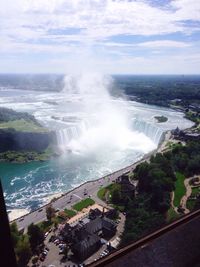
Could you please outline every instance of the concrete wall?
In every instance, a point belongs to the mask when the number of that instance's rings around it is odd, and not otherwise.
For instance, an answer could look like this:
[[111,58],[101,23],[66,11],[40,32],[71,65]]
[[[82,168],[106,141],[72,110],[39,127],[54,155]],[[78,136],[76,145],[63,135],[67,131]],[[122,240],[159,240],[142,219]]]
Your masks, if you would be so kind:
[[196,262],[200,262],[200,215],[198,217],[168,232],[141,247],[134,250],[126,254],[119,257],[115,256],[110,263],[104,263],[104,267],[121,267],[125,266],[127,267],[131,266],[136,267],[190,267],[195,266]]

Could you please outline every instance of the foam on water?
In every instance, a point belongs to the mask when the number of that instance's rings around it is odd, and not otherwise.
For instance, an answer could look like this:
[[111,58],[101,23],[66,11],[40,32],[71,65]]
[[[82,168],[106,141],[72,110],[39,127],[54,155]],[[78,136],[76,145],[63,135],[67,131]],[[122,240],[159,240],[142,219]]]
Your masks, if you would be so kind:
[[155,148],[159,140],[159,136],[153,142],[150,137],[143,132],[138,133],[137,129],[134,129],[130,122],[131,120],[130,115],[127,111],[129,107],[129,102],[121,98],[117,102],[115,97],[114,99],[109,92],[111,87],[113,89],[113,82],[110,76],[101,75],[98,73],[81,73],[80,75],[72,76],[68,75],[65,79],[65,87],[63,91],[66,99],[68,99],[70,95],[76,94],[81,100],[81,105],[84,115],[87,119],[87,121],[82,120],[81,124],[56,131],[57,135],[58,144],[63,151],[66,149],[76,153],[84,154],[93,153],[98,157],[106,151],[113,151],[131,149],[139,150],[143,152],[147,152]]
[[[43,204],[49,195],[69,190],[88,180],[96,179],[111,172],[127,166],[140,159],[143,155],[156,147],[163,132],[177,127],[182,128],[190,127],[192,124],[184,118],[182,113],[163,108],[143,104],[114,97],[110,93],[114,87],[112,79],[110,77],[94,73],[83,73],[79,75],[67,76],[65,80],[65,87],[63,91],[59,93],[24,91],[12,90],[0,92],[1,106],[13,108],[19,111],[26,111],[36,116],[42,124],[52,130],[57,130],[58,143],[62,150],[67,152],[60,157],[48,162],[35,162],[20,164],[1,163],[0,174],[2,178],[7,206],[11,209],[20,208],[24,208],[33,209]],[[164,123],[157,123],[154,117],[158,115],[167,117],[168,121]],[[45,101],[51,101],[55,102],[54,104],[48,103]]]

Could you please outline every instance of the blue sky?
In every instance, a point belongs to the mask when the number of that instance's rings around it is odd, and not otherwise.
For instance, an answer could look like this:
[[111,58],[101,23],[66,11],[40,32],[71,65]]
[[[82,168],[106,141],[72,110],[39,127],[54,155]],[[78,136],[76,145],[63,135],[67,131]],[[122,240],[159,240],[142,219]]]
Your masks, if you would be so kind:
[[200,0],[100,0],[1,0],[0,19],[0,73],[67,73],[85,71],[90,69],[105,73],[116,74],[200,74]]

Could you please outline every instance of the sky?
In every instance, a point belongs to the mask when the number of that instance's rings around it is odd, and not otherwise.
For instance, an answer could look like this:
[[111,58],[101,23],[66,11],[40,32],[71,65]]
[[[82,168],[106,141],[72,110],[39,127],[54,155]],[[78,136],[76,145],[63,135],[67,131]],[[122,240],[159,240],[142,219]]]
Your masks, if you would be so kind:
[[200,74],[200,0],[73,0],[0,0],[0,73],[70,73],[85,70],[94,70],[109,74]]

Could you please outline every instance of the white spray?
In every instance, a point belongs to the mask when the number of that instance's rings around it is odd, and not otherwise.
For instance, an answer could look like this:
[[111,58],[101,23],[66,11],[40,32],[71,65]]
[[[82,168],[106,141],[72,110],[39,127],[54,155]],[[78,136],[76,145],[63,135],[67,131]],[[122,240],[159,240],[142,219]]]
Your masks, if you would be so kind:
[[133,149],[136,151],[145,152],[155,148],[155,144],[147,137],[144,134],[135,132],[131,128],[131,121],[128,112],[128,102],[120,98],[117,99],[110,95],[110,91],[113,86],[113,82],[112,77],[93,72],[88,72],[77,75],[69,75],[65,77],[65,86],[63,92],[66,98],[73,95],[79,99],[83,114],[84,119],[87,123],[87,130],[77,139],[72,140],[65,146],[73,152],[78,152],[82,154],[91,153],[99,156],[100,155],[114,151],[120,150]]

